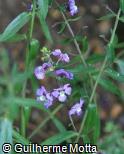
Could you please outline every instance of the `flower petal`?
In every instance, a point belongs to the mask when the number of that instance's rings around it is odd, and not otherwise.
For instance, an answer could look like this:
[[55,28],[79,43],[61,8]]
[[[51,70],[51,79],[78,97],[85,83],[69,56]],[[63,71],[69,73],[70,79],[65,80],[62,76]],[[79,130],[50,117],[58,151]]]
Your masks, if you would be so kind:
[[43,66],[39,66],[35,68],[34,73],[37,79],[44,79],[45,77],[45,73],[43,68],[41,67]]
[[56,90],[52,92],[52,95],[57,98],[59,96],[59,92]]
[[68,97],[64,94],[61,95],[61,93],[58,98],[59,101],[61,102],[65,102],[67,98]]
[[53,55],[58,57],[59,56],[61,55],[61,50],[59,49],[55,49],[52,53]]

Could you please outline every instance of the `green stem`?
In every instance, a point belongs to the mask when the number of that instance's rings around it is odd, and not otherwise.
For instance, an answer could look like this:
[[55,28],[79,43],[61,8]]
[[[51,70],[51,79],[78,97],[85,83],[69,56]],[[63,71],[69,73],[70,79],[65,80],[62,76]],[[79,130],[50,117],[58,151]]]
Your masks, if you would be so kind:
[[51,118],[53,116],[63,107],[63,105],[59,105],[51,114],[52,115],[50,115],[43,121],[42,122],[30,135],[28,138],[30,139],[39,132],[42,127],[45,126],[45,125]]
[[[26,60],[25,64],[26,64],[25,68],[25,72],[27,72],[29,67],[29,62],[30,64],[29,60],[30,48],[30,43],[32,39],[34,24],[35,17],[36,5],[36,0],[33,0],[33,10],[31,14],[31,19],[29,31],[27,38],[28,38],[27,44],[26,55]],[[25,137],[26,135],[26,127],[25,114],[25,110],[22,106],[21,111],[21,135]],[[24,99],[26,92],[27,79],[26,79],[23,85],[22,94],[22,96]]]
[[74,124],[72,117],[71,116],[69,117],[73,128],[76,133],[77,131],[77,130]]
[[[91,98],[90,96],[88,107],[90,103],[91,104],[93,100],[96,90],[98,84],[102,74],[104,70],[107,63],[108,57],[107,53],[106,56],[102,65],[99,73],[96,80],[93,90],[91,94]],[[111,38],[107,46],[110,47],[113,43],[115,35],[115,34],[118,24],[121,11],[120,8],[116,17],[116,19],[112,33]],[[79,131],[79,135],[77,137],[75,141],[77,143],[78,142],[84,127],[85,122],[88,114],[88,110],[86,110],[84,117],[82,121],[81,126]]]
[[[59,2],[55,1],[56,5],[59,7],[63,18],[65,22],[70,33],[73,38],[73,41],[76,48],[81,58],[82,62],[86,69],[88,66],[86,62],[83,54],[82,53],[78,43],[76,39],[75,40],[75,35],[70,25],[68,20],[63,12],[62,10],[61,12],[61,8],[60,8],[58,3]],[[90,73],[88,73],[91,88],[93,87],[93,81]]]

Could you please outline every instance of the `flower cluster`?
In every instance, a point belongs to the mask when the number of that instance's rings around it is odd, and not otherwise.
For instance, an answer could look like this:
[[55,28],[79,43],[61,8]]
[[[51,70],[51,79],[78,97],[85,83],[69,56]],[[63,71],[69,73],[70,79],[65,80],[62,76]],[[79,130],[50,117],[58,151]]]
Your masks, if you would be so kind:
[[[72,80],[73,78],[73,74],[70,72],[63,69],[56,69],[56,65],[60,62],[68,63],[70,60],[70,59],[67,53],[62,53],[60,49],[55,49],[57,50],[52,51],[52,53],[48,52],[46,48],[42,48],[44,49],[42,50],[45,57],[46,57],[45,53],[46,53],[50,60],[49,61],[44,63],[40,66],[37,66],[34,71],[34,73],[37,79],[41,80],[45,78],[47,72],[51,72],[52,71],[56,77],[56,78],[61,77],[63,77]],[[72,88],[71,87],[69,83],[68,84],[62,85],[58,88],[54,89],[50,92],[47,91],[44,86],[42,86],[38,89],[37,89],[36,93],[37,101],[42,102],[46,108],[48,108],[53,104],[54,100],[57,100],[61,102],[65,102],[66,101],[68,96],[71,95]],[[50,56],[51,55],[57,58],[57,62],[55,63]]]
[[77,116],[80,116],[82,113],[82,107],[84,103],[85,102],[81,99],[80,98],[80,102],[75,104],[74,107],[73,105],[69,112],[69,116],[72,116],[73,114],[77,114]]
[[78,8],[75,3],[75,0],[69,0],[68,4],[69,2],[69,7],[70,13],[73,17],[78,11]]
[[[70,60],[70,59],[67,53],[62,53],[60,49],[53,50],[51,54],[50,51],[47,50],[47,48],[44,48],[41,50],[43,54],[43,59],[46,59],[48,62],[43,63],[42,65],[35,68],[34,73],[37,79],[41,80],[45,78],[47,72],[52,72],[55,76],[56,78],[60,77],[59,78],[65,77],[64,78],[71,80],[73,79],[73,73],[70,72],[66,70],[61,68],[62,69],[56,69],[57,64],[60,62],[68,63]],[[71,95],[72,89],[70,84],[68,83],[63,85],[62,85],[58,88],[53,89],[51,92],[47,91],[45,87],[43,86],[41,86],[38,90],[37,88],[36,94],[36,98],[38,102],[42,102],[46,109],[53,105],[54,101],[57,100],[62,103],[66,101],[68,96]],[[78,116],[80,116],[82,112],[82,107],[84,103],[85,102],[81,99],[80,98],[80,102],[76,103],[69,111],[69,116],[71,116],[75,114]],[[58,59],[56,63],[52,60],[51,55]]]
[[70,60],[70,59],[68,55],[68,54],[65,53],[65,54],[62,53],[60,49],[57,49],[53,51],[52,54],[53,56],[57,57],[59,61],[60,61],[68,63]]

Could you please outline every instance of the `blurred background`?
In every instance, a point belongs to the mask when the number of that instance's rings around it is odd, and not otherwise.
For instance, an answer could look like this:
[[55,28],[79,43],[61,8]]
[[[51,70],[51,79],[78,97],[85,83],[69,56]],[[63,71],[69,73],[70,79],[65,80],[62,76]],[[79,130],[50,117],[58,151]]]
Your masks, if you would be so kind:
[[[101,55],[104,53],[104,48],[108,41],[110,36],[110,31],[113,25],[114,19],[100,20],[98,19],[102,16],[105,16],[108,12],[112,11],[117,12],[119,7],[118,1],[110,0],[77,0],[77,4],[79,8],[78,16],[81,17],[75,21],[70,23],[75,34],[75,35],[86,36],[88,40],[89,44],[88,49],[88,55],[98,54]],[[108,150],[108,154],[114,153],[117,154],[121,154],[121,151],[118,151],[122,148],[122,144],[124,141],[121,135],[119,135],[124,129],[124,94],[123,90],[124,88],[124,84],[118,82],[117,84],[122,94],[121,98],[107,91],[100,87],[96,88],[98,93],[97,96],[99,109],[100,113],[101,129],[100,141],[99,143],[103,149]],[[60,33],[61,25],[57,24],[63,20],[61,15],[56,6],[53,5],[50,9],[47,19],[47,22],[55,44],[52,45],[47,41],[39,26],[39,23],[36,18],[34,31],[33,36],[39,40],[41,47],[45,46],[51,49],[60,48],[64,49],[66,51],[70,51],[77,52],[73,44],[69,44],[68,41],[70,35],[67,29],[62,33]],[[2,33],[9,22],[11,22],[20,12],[27,11],[27,4],[31,2],[31,0],[3,0],[5,1],[0,0],[0,33]],[[25,67],[24,61],[25,53],[26,42],[24,40],[20,42],[12,43],[0,43],[0,50],[6,49],[9,56],[9,68],[11,71],[11,66],[16,62],[18,65],[20,71],[23,71]],[[29,125],[27,131],[28,129],[28,134],[34,130],[45,117],[46,115],[37,109],[33,109],[32,112]],[[33,142],[37,142],[42,140],[55,133],[56,129],[50,121],[41,131],[32,138]],[[57,115],[59,119],[63,122],[66,128],[70,129],[69,124],[70,122],[68,117],[67,119],[67,114],[68,106],[62,109]],[[124,42],[123,27],[123,23],[120,23],[118,27],[117,32],[119,42]],[[30,87],[27,87],[27,96],[35,99],[34,92]],[[68,0],[57,0],[61,4],[66,4]],[[17,119],[14,125],[15,128],[18,127],[19,119]],[[22,32],[26,32],[29,26],[25,26],[22,30]],[[48,81],[47,79],[43,81],[43,85],[48,85]],[[40,63],[40,59],[41,58],[37,57],[36,65]],[[78,126],[80,122],[80,119],[75,122]],[[117,54],[123,51],[119,50],[121,49],[117,49]],[[65,14],[69,17],[69,11]],[[111,150],[111,146],[113,146],[114,150]],[[62,113],[65,112],[65,114]]]

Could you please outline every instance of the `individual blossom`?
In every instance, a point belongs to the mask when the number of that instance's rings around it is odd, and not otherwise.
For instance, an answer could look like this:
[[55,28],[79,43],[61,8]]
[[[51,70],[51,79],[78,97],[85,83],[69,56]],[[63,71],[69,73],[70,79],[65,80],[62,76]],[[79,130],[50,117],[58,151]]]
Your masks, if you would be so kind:
[[38,102],[44,102],[44,106],[47,108],[49,108],[53,103],[53,96],[48,92],[46,90],[44,86],[41,86],[41,88],[37,89],[36,93],[36,97],[38,98],[36,98]]
[[84,100],[80,99],[80,102],[75,104],[74,107],[73,105],[69,112],[69,116],[72,116],[73,114],[77,114],[77,116],[80,116],[82,113],[82,107],[84,103]]
[[47,70],[51,67],[52,67],[52,64],[50,63],[45,63],[41,66],[39,66],[35,68],[34,73],[37,79],[44,79],[45,78],[45,74]]
[[33,4],[29,3],[27,5],[27,9],[28,11],[32,11],[33,9]]
[[71,95],[72,87],[71,89],[70,84],[65,84],[65,85],[57,89],[54,89],[53,93],[52,91],[52,95],[56,98],[61,102],[65,102],[67,98],[68,95]]
[[56,70],[55,73],[57,76],[64,77],[71,80],[72,78],[73,80],[73,73],[70,72],[63,69],[58,69],[60,70]]
[[65,53],[63,54],[60,49],[55,49],[52,53],[53,56],[57,57],[59,61],[66,62],[67,64],[70,60],[69,56],[67,56],[69,55]]
[[50,63],[44,63],[42,66],[42,67],[46,72],[51,66],[52,68],[52,64]]
[[69,0],[68,4],[69,3],[70,14],[73,16],[78,12],[78,8],[75,3],[75,0]]

